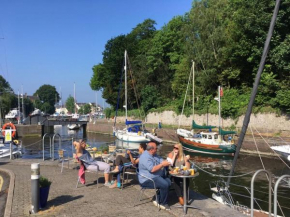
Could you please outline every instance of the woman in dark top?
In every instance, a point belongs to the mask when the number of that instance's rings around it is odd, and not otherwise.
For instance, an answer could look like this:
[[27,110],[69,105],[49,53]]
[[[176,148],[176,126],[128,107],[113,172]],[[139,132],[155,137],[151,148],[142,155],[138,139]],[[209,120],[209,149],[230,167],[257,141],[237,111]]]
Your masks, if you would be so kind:
[[116,168],[111,172],[117,172],[117,179],[115,182],[110,188],[121,187],[121,179],[120,175],[123,169],[123,166],[126,165],[130,165],[131,162],[131,165],[135,165],[139,163],[139,158],[141,154],[145,151],[147,146],[146,143],[141,143],[139,147],[139,155],[138,157],[134,159],[130,150],[127,150],[127,153],[130,159],[123,157],[125,156],[119,155],[118,155],[115,161]]
[[[168,157],[171,158],[173,163],[172,168],[177,167],[181,168],[180,167],[184,166],[188,169],[190,168],[190,164],[188,160],[189,160],[189,156],[185,156],[183,152],[183,148],[181,144],[179,143],[174,145],[173,151],[169,153]],[[176,177],[172,177],[172,180],[175,191],[179,200],[179,202],[182,206],[184,203],[182,193],[183,179],[181,178]],[[189,180],[187,178],[186,181],[186,185],[188,189],[189,184]]]

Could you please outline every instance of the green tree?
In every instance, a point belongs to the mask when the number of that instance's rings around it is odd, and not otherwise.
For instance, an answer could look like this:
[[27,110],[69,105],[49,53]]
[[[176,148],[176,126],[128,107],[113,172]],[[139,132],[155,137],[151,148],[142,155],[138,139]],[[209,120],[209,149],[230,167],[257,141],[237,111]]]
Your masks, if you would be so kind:
[[69,113],[75,113],[75,107],[74,96],[73,98],[70,94],[66,101],[65,105],[67,110],[68,110]]
[[79,114],[89,114],[91,112],[91,108],[90,104],[86,104],[82,106],[81,107],[78,111]]
[[39,100],[37,103],[37,108],[39,108],[43,111],[47,111],[45,112],[52,115],[55,111],[55,107],[54,106],[56,101],[59,101],[60,97],[58,92],[57,92],[55,87],[50,85],[43,85],[32,95],[40,97],[39,98]]

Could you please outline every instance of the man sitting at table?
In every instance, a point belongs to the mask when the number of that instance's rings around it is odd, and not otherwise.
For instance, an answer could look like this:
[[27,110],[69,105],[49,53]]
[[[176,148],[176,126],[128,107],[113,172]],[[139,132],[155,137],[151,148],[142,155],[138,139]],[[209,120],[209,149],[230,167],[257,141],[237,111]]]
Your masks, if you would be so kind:
[[170,208],[167,202],[167,200],[169,189],[171,183],[170,179],[165,177],[164,167],[166,167],[170,165],[169,161],[164,160],[159,156],[156,154],[157,150],[157,145],[153,142],[149,142],[147,146],[146,150],[141,156],[139,160],[139,173],[142,174],[137,176],[142,187],[150,188],[154,189],[154,185],[152,181],[140,176],[143,175],[154,180],[156,188],[161,190],[160,191],[159,200],[156,200],[160,202],[158,203],[156,201],[152,202],[157,206],[160,206],[161,209],[170,210]]

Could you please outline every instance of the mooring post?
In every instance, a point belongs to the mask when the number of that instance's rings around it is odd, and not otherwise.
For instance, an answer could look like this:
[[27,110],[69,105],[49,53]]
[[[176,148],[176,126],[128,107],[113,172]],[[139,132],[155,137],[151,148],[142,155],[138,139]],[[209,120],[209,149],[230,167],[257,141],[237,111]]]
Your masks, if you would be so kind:
[[10,143],[10,160],[12,160],[12,140]]
[[39,210],[39,204],[40,192],[39,187],[40,169],[40,164],[38,163],[35,163],[31,164],[31,196],[32,200],[31,213],[34,214],[38,212]]

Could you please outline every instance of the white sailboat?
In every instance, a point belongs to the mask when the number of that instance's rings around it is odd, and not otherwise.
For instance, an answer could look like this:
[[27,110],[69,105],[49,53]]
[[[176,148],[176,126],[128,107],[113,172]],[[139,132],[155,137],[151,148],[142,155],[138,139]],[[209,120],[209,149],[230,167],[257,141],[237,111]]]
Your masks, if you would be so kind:
[[[79,114],[76,113],[76,103],[75,88],[75,82],[74,85],[74,109],[75,107],[74,112],[71,117],[72,119],[77,120],[79,119]],[[78,130],[80,127],[80,125],[78,124],[68,124],[67,126],[69,130]]]
[[154,141],[158,143],[162,143],[162,140],[156,136],[143,129],[143,126],[142,121],[137,120],[131,121],[128,120],[127,105],[128,103],[127,96],[127,52],[126,49],[124,55],[125,60],[125,64],[124,68],[125,74],[125,102],[124,109],[125,107],[126,120],[125,122],[126,128],[125,128],[121,130],[117,130],[114,126],[113,131],[114,135],[116,136],[118,140],[122,141],[122,146],[124,146],[124,141],[125,143],[126,148],[130,148],[135,149],[139,147],[139,144],[144,142],[147,143],[151,141]]

